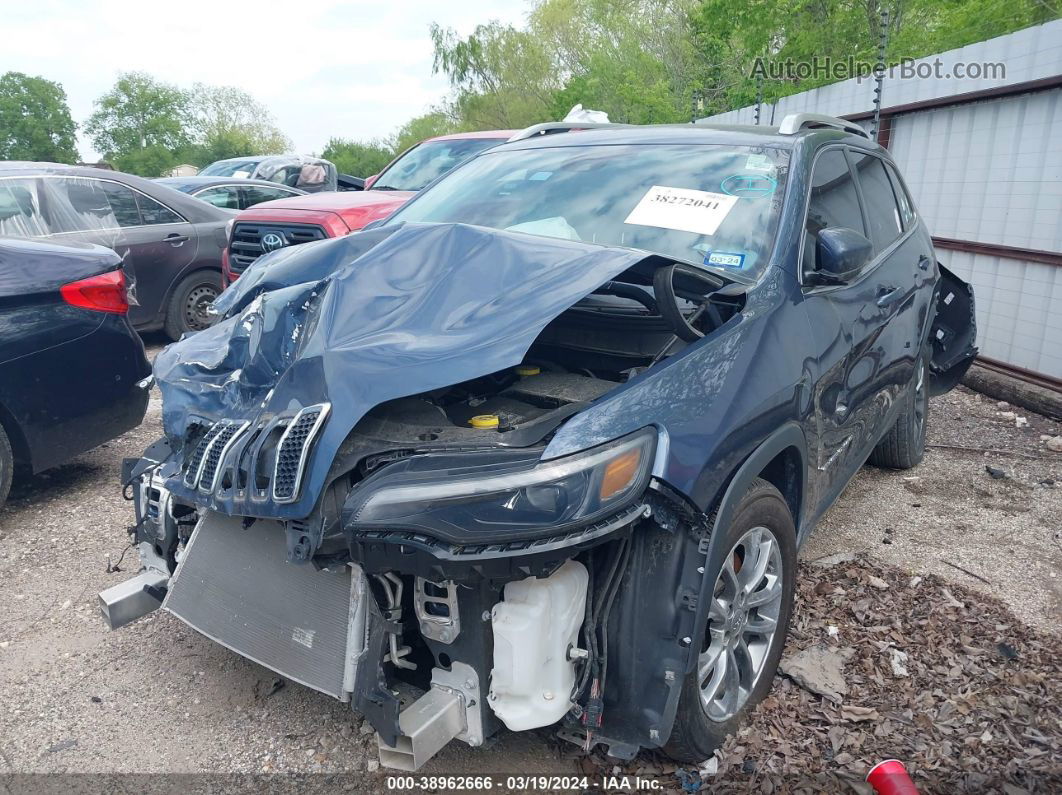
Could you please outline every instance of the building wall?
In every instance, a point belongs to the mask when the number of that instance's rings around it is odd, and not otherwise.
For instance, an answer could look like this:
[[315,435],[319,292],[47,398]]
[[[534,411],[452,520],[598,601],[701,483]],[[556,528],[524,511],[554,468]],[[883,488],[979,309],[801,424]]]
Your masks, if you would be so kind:
[[[1062,74],[1062,19],[923,59],[928,64],[939,58],[946,70],[957,62],[1003,62],[1007,70],[1006,78],[969,80],[886,78],[883,93],[883,112],[890,124],[888,145],[934,238],[1016,249],[1003,255],[962,251],[937,246],[939,260],[975,286],[979,345],[984,356],[1062,380],[1062,87],[1043,86]],[[781,99],[760,109],[761,124],[778,124],[787,113],[812,112],[840,116],[860,116],[863,127],[872,108],[873,81],[852,79]],[[711,117],[712,122],[754,124],[754,105]],[[963,97],[972,92],[1012,87],[1019,93],[990,98]],[[927,101],[938,106],[920,109],[903,106]]]

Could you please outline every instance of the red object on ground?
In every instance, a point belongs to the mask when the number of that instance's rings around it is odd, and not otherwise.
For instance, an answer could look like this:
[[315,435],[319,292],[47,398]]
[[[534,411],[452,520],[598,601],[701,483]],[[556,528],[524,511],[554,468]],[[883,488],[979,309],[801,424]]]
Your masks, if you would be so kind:
[[919,795],[917,788],[909,776],[903,763],[895,759],[888,759],[877,764],[867,773],[866,780],[879,795]]

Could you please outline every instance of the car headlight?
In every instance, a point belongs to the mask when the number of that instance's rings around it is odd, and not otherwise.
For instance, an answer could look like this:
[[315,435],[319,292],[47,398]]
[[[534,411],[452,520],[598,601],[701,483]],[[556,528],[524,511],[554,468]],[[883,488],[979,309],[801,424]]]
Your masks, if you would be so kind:
[[345,523],[358,529],[381,528],[418,531],[460,543],[478,543],[553,533],[568,526],[592,522],[622,509],[641,495],[649,479],[657,433],[648,429],[573,455],[544,462],[530,463],[518,453],[485,453],[444,456],[433,462],[431,456],[412,458],[391,465],[378,476],[365,481],[351,495],[344,510]]

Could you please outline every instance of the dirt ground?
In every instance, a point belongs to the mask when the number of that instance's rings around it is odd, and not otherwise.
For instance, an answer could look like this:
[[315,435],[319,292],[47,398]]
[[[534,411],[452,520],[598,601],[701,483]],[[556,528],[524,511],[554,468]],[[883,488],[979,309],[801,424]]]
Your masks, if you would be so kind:
[[[159,434],[161,407],[156,394],[142,427],[64,466],[16,486],[0,518],[0,773],[341,773],[345,789],[384,790],[384,772],[377,769],[374,736],[342,703],[291,683],[205,639],[169,615],[158,613],[111,634],[98,615],[96,593],[136,571],[135,553],[127,555],[118,573],[107,573],[108,560],[118,561],[133,515],[116,482],[122,457],[135,456]],[[852,597],[802,590],[808,615],[846,599],[875,595],[865,580],[877,565],[892,588],[923,574],[933,587],[918,595],[922,604],[955,610],[941,588],[971,612],[934,624],[938,644],[949,649],[970,636],[994,647],[996,637],[1020,639],[1018,663],[1052,687],[1057,683],[1058,638],[1062,630],[1062,454],[1048,452],[1040,436],[1062,434],[1062,425],[1019,411],[1025,425],[989,399],[961,389],[932,402],[931,447],[922,466],[908,473],[863,469],[802,551],[805,577],[829,579]],[[571,773],[586,769],[575,753],[542,732],[503,736],[479,751],[452,744],[424,773]],[[746,754],[766,762],[789,749],[800,754],[821,734],[836,742],[814,715],[783,708],[790,691],[822,711],[825,704],[782,677],[751,728],[757,736],[734,739]],[[960,667],[920,663],[912,681],[925,690],[969,693],[997,675],[969,674]],[[808,774],[851,772],[863,757],[859,748],[837,763],[838,747],[816,755]],[[765,777],[750,771],[777,770],[723,757],[721,770],[766,793]],[[885,714],[899,711],[892,688],[864,688],[865,707]],[[1033,729],[1047,738],[1037,770],[1059,764],[1057,714],[1052,725]],[[940,733],[916,722],[905,730],[924,745],[943,742]],[[791,650],[815,636],[798,609]],[[861,560],[824,568],[810,563],[837,553],[859,554]],[[974,751],[958,728],[950,739],[956,760]],[[681,776],[647,756],[653,772],[678,788]],[[839,612],[841,639],[860,626],[848,610]],[[1000,600],[985,599],[985,626],[979,626],[978,593]],[[1054,656],[1056,670],[1032,670]],[[1006,709],[984,707],[995,721]],[[974,720],[979,745],[990,744]],[[994,759],[1025,751],[1002,749]],[[1002,478],[991,477],[985,466],[1001,471]],[[977,717],[978,702],[965,702]]]

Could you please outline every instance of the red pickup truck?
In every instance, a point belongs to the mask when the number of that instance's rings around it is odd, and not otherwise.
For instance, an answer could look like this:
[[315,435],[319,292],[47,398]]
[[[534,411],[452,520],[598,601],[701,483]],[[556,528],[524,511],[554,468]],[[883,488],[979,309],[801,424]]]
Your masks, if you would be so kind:
[[478,152],[506,141],[521,133],[513,130],[494,130],[454,134],[428,139],[404,151],[378,174],[366,180],[364,192],[326,192],[265,202],[241,212],[235,219],[223,268],[226,286],[233,281],[260,256],[283,247],[348,234],[389,215],[427,184]]

